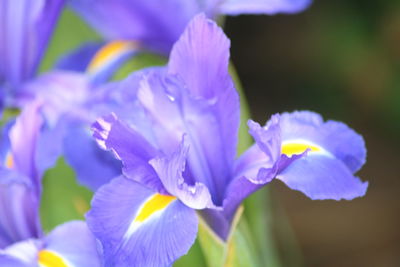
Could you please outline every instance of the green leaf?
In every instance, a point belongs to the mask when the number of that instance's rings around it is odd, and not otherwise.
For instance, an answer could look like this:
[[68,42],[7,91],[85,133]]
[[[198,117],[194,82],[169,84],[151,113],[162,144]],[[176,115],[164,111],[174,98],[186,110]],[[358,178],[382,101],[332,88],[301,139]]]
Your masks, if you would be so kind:
[[242,215],[243,211],[243,207],[240,207],[237,212],[233,220],[232,225],[231,232],[226,242],[217,236],[202,219],[200,221],[198,238],[206,260],[208,267],[235,267],[260,266],[257,257],[254,253],[254,246],[253,248],[251,237],[248,231],[246,223]]
[[84,214],[90,209],[90,200],[92,196],[92,192],[76,183],[75,175],[73,171],[65,162],[61,157],[57,162],[56,166],[48,171],[46,173],[43,180],[43,190],[40,209],[42,226],[47,232],[56,226],[67,221],[79,219],[84,220]]

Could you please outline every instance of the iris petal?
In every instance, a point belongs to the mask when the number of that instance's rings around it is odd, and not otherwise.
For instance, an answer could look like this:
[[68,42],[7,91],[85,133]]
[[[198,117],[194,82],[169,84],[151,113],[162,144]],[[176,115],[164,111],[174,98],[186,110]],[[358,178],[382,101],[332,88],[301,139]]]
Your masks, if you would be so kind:
[[92,202],[92,208],[87,215],[88,226],[104,246],[105,266],[168,266],[179,257],[186,253],[196,238],[198,221],[195,212],[177,200],[168,199],[162,209],[153,212],[146,220],[140,221],[136,220],[145,206],[157,192],[147,188],[129,179],[120,177],[101,187],[96,193]]

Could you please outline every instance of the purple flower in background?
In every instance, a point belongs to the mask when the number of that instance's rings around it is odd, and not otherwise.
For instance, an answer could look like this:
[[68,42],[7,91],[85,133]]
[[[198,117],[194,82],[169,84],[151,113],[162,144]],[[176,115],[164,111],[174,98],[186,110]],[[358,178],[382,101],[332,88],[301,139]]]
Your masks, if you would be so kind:
[[274,115],[264,128],[253,122],[249,122],[250,131],[257,143],[236,160],[236,148],[239,123],[239,99],[228,71],[230,43],[220,28],[202,14],[194,18],[173,47],[167,67],[150,69],[134,74],[124,81],[111,85],[109,89],[130,91],[137,96],[136,104],[130,113],[147,123],[124,122],[114,114],[99,119],[93,126],[94,136],[101,147],[112,152],[123,164],[123,176],[116,178],[99,189],[92,200],[92,207],[87,216],[88,226],[103,245],[106,265],[117,266],[145,265],[166,266],[187,252],[196,237],[198,221],[194,210],[200,210],[200,214],[223,241],[227,239],[232,219],[238,206],[250,194],[271,181],[276,177],[292,188],[301,191],[313,199],[351,199],[365,194],[367,183],[363,183],[353,175],[365,162],[365,150],[362,138],[342,123],[330,121],[324,122],[318,114],[308,112]]
[[41,179],[43,171],[37,167],[37,156],[39,152],[38,142],[40,130],[42,126],[42,119],[40,113],[41,103],[35,102],[26,106],[13,125],[5,127],[1,141],[0,150],[0,159],[2,163],[0,169],[0,227],[0,266],[45,266],[49,267],[58,266],[101,266],[95,239],[87,227],[86,222],[71,222],[58,227],[48,235],[44,237],[40,224],[39,213],[39,206],[41,194]]
[[0,248],[3,248],[18,241],[27,239],[40,237],[42,233],[39,220],[39,205],[41,190],[41,175],[35,164],[35,157],[37,150],[37,140],[42,121],[38,113],[38,105],[35,103],[26,107],[16,121],[14,125],[5,127],[2,136],[0,150],[1,148],[0,187],[0,202],[2,209],[0,209]]
[[16,243],[4,249],[0,250],[0,266],[27,267],[38,266],[49,267],[91,266],[96,267],[102,266],[100,257],[97,250],[98,245],[92,234],[87,227],[86,223],[82,221],[74,221],[63,224],[57,227],[47,235],[40,239],[30,239]]
[[108,40],[126,40],[137,41],[147,49],[153,50],[164,54],[168,54],[173,44],[179,37],[190,20],[197,14],[202,12],[212,19],[217,19],[219,15],[260,14],[293,13],[302,11],[310,5],[311,0],[194,0],[71,0],[70,2],[73,9],[79,13],[85,20]]
[[0,30],[0,59],[2,63],[0,66],[0,87],[3,98],[14,95],[20,90],[19,86],[23,83],[33,78],[37,71],[40,62],[43,56],[51,34],[56,23],[59,14],[64,3],[64,0],[45,0],[41,1],[35,0],[22,0],[18,1],[12,0],[2,0],[0,6],[0,15],[1,19]]

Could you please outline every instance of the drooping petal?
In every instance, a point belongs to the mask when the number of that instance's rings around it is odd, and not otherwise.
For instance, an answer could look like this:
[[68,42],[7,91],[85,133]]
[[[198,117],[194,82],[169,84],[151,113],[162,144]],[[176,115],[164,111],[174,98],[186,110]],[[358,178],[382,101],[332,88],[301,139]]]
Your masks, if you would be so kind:
[[[147,140],[135,131],[118,120],[114,114],[101,118],[93,125],[94,137],[99,145],[104,149],[112,151],[116,157],[122,161],[123,165],[123,172],[126,176],[154,189],[160,192],[165,192],[164,187],[151,166],[148,164],[149,160],[158,155],[159,153]],[[142,175],[138,175],[139,172]]]
[[366,151],[362,137],[342,123],[332,121],[324,122],[321,116],[312,112],[302,111],[304,112],[285,113],[281,115],[280,124],[282,140],[282,154],[289,157],[297,156],[302,154],[306,154],[279,171],[277,178],[284,182],[291,188],[302,192],[312,199],[346,199],[348,200],[365,195],[368,184],[360,181],[359,178],[353,176],[353,173],[359,169],[365,162]]
[[352,172],[348,168],[343,162],[337,159],[316,154],[311,154],[296,161],[290,165],[276,177],[292,189],[300,191],[312,199],[331,199],[338,200],[343,199],[350,200],[354,198],[363,196],[366,192],[368,186],[368,182],[363,182],[358,178],[353,176]]
[[0,266],[24,267],[36,266],[38,262],[38,252],[41,248],[43,244],[39,241],[34,239],[29,239],[14,244],[10,246],[3,250],[0,250]]
[[73,0],[71,3],[72,7],[92,26],[106,38],[112,40],[129,40],[138,41],[146,47],[166,54],[170,51],[172,44],[176,41],[186,25],[192,17],[200,11],[199,1],[193,0],[188,0],[184,1],[178,0],[130,1],[123,0]]
[[39,220],[39,195],[31,179],[23,176],[18,171],[1,168],[0,171],[0,206],[2,207],[0,210],[0,248],[3,248],[16,242],[31,238],[37,238],[41,236],[41,230]]
[[65,265],[61,266],[89,266],[98,267],[102,266],[101,261],[101,256],[98,250],[98,244],[94,236],[90,231],[85,222],[81,221],[72,221],[59,226],[49,233],[44,239],[44,247],[39,253],[39,263],[63,262]]
[[264,14],[273,15],[279,13],[295,13],[300,12],[307,8],[311,4],[312,0],[223,0],[219,8],[219,12],[229,15],[252,14]]
[[93,139],[87,126],[70,124],[63,141],[63,149],[65,158],[67,162],[74,170],[77,176],[78,181],[92,190],[95,191],[102,185],[107,183],[115,177],[121,174],[121,163],[113,157],[113,155],[101,149]]
[[0,16],[2,19],[0,26],[0,58],[2,63],[0,67],[0,80],[8,82],[11,86],[15,87],[33,76],[43,55],[45,49],[64,2],[64,0],[51,0],[47,1],[27,0],[18,1],[10,0],[4,0],[0,5]]
[[120,176],[99,189],[92,200],[92,208],[87,215],[88,226],[94,234],[101,242],[103,246],[106,266],[169,266],[175,260],[187,252],[196,238],[198,221],[194,211],[172,196],[158,194],[156,191],[146,188],[134,181]]
[[189,148],[188,144],[184,139],[179,149],[169,157],[164,157],[152,159],[150,163],[154,168],[167,191],[171,194],[177,197],[186,205],[194,209],[216,208],[212,200],[211,195],[208,189],[204,184],[197,182],[193,185],[188,185],[182,175],[185,170],[185,165]]

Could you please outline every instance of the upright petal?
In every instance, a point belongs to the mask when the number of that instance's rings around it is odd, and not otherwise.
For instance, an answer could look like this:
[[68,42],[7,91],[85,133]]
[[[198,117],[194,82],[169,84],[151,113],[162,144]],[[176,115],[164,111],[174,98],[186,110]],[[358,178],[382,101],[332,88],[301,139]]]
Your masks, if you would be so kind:
[[103,246],[106,266],[169,266],[178,258],[188,252],[196,237],[198,221],[195,212],[183,204],[173,196],[161,195],[155,191],[147,188],[129,179],[119,177],[100,188],[96,193],[92,201],[92,208],[87,215],[87,221],[90,229],[101,242]]
[[28,79],[32,78],[36,71],[45,49],[64,2],[64,0],[25,0],[19,1],[9,0],[5,0],[0,2],[0,16],[2,19],[0,26],[0,58],[2,62],[0,69],[0,81],[6,81],[12,86],[17,86]]
[[296,13],[304,10],[311,4],[312,0],[223,0],[219,8],[219,12],[229,15],[250,14],[266,14],[271,15],[279,13]]
[[[232,162],[236,154],[237,136],[239,124],[240,110],[239,99],[232,80],[228,72],[230,42],[220,27],[217,26],[215,22],[207,19],[203,13],[195,17],[189,24],[180,38],[173,47],[168,66],[168,72],[182,78],[186,87],[190,94],[196,98],[203,98],[213,103],[211,107],[219,127],[219,134],[213,137],[221,147],[221,152],[215,156],[225,160],[224,167],[229,167],[230,162]],[[212,125],[202,125],[206,128]]]
[[112,40],[131,40],[138,41],[148,48],[167,54],[170,50],[173,44],[178,38],[191,18],[200,11],[200,3],[196,0],[188,0],[184,1],[178,0],[159,0],[143,1],[121,0],[71,0],[72,7],[92,26],[105,37]]
[[[85,222],[81,221],[71,221],[57,227],[46,236],[43,241],[44,245],[43,249],[39,253],[39,263],[49,263],[57,260],[66,264],[62,266],[89,266],[98,267],[102,266],[101,261],[101,255],[98,250],[99,245],[92,233],[90,231]],[[46,266],[53,266],[44,264]]]
[[31,180],[15,171],[2,168],[0,170],[0,206],[2,207],[0,210],[0,248],[3,248],[16,242],[27,239],[41,236],[41,230],[39,219],[39,196]]

